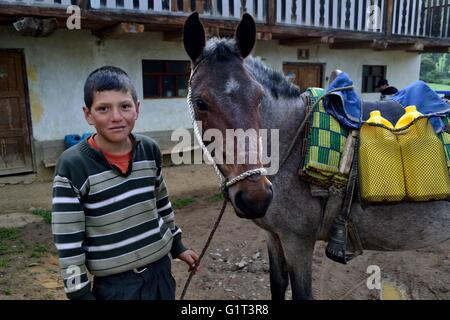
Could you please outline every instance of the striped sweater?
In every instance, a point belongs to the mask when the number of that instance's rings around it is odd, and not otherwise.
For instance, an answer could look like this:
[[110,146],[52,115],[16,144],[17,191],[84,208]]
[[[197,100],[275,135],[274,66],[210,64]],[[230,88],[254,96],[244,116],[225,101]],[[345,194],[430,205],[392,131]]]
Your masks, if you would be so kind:
[[161,173],[161,154],[156,142],[144,136],[133,135],[134,144],[130,166],[126,174],[121,174],[119,170],[108,163],[102,153],[92,148],[85,140],[63,152],[57,163],[53,184],[52,230],[58,253],[66,293],[69,299],[80,299],[92,297],[87,271],[94,276],[106,276],[127,271],[146,265],[159,259],[170,253],[175,257],[185,250],[181,240],[181,231],[174,223],[174,215],[164,180]]

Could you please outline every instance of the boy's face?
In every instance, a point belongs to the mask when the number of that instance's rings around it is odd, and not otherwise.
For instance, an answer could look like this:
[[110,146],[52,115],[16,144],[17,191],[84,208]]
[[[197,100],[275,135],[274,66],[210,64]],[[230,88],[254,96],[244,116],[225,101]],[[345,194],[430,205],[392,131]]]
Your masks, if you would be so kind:
[[129,92],[116,91],[110,90],[112,91],[103,91],[94,93],[93,103],[90,110],[85,106],[83,109],[85,117],[88,123],[95,126],[98,135],[110,143],[122,143],[127,141],[129,135],[134,127],[135,121],[137,120],[139,112],[139,102],[135,104],[131,95]]

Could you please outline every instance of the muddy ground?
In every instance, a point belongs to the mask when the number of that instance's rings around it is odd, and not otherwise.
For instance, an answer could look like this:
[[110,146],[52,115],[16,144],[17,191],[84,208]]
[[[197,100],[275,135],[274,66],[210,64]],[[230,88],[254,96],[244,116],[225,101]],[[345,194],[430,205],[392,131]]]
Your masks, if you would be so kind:
[[[45,220],[51,207],[51,184],[47,182],[35,182],[30,184],[0,185],[0,299],[65,299],[58,268],[58,261],[52,241],[50,225]],[[324,243],[318,242],[314,253],[313,292],[315,299],[381,299],[381,290],[367,288],[368,266],[375,265],[380,268],[385,298],[418,299],[450,299],[450,241],[430,248],[397,253],[368,251],[345,266],[330,261],[324,255]],[[264,232],[251,222],[237,218],[229,206],[203,261],[203,270],[193,278],[186,299],[270,299],[269,269]],[[198,165],[166,168],[165,174],[172,200],[176,205],[176,223],[183,229],[185,244],[200,253],[222,204],[218,191],[217,180],[211,167]],[[173,260],[173,274],[177,281],[177,298],[179,297],[188,275],[185,264],[177,260]]]

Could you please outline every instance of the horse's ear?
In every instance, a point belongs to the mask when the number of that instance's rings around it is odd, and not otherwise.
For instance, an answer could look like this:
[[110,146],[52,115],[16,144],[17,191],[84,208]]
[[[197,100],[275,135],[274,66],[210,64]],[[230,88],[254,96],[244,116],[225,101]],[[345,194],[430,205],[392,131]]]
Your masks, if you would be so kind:
[[184,25],[183,34],[184,46],[187,53],[192,61],[195,62],[201,55],[205,46],[206,40],[204,28],[200,21],[198,12],[194,12],[189,16]]
[[256,40],[256,25],[251,15],[245,12],[236,30],[235,37],[238,48],[243,58],[247,57],[251,52],[254,47]]

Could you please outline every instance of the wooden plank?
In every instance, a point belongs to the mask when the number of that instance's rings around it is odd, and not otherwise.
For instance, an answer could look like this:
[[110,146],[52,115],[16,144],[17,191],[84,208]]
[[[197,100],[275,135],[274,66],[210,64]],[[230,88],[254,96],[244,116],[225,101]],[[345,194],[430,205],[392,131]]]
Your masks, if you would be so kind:
[[338,27],[338,2],[336,1],[334,1],[333,6],[333,23],[332,27],[335,29],[339,28]]
[[386,34],[387,36],[391,36],[393,29],[393,24],[395,23],[394,18],[395,20],[394,11],[394,0],[385,0],[387,1],[386,14],[386,27],[385,25]]
[[183,12],[189,13],[193,10],[191,10],[191,5],[190,0],[183,0]]
[[305,10],[306,10],[305,19],[305,24],[306,26],[310,26],[312,25],[311,8],[311,0],[304,0],[306,1],[306,5]]
[[162,0],[154,0],[154,4],[153,11],[162,11]]
[[107,8],[111,9],[115,9],[116,7],[116,0],[107,0],[106,5]]
[[350,25],[350,30],[354,30],[354,23],[356,12],[356,6],[354,4],[356,3],[353,1],[351,2],[350,11],[350,15],[349,19],[350,21],[349,27]]
[[124,8],[127,9],[134,9],[134,7],[133,0],[125,0],[124,3]]
[[240,18],[241,16],[241,10],[242,12],[241,4],[240,0],[234,0],[234,17],[236,18]]
[[178,5],[178,1],[176,0],[170,0],[171,2],[171,10],[172,12],[176,12],[179,11]]
[[295,23],[298,25],[303,25],[304,23],[304,21],[302,17],[303,11],[302,2],[304,1],[300,0],[295,0],[296,2],[296,19]]
[[291,24],[293,22],[292,19],[292,14],[291,16],[292,8],[292,0],[285,0],[286,5],[285,6],[285,23]]
[[272,0],[267,2],[267,24],[270,25],[275,25],[276,21],[277,23],[276,16],[276,9],[275,0]]
[[204,12],[204,0],[196,0],[196,10],[199,14],[203,14]]
[[276,8],[276,21],[277,23],[281,23],[285,21],[282,20],[281,13],[281,1],[283,0],[276,0],[277,5]]
[[[100,4],[100,0],[90,0],[90,2],[91,8],[98,9],[100,9],[101,5]],[[69,5],[71,4],[70,0],[62,0],[61,3],[63,5]]]
[[381,14],[380,25],[379,27],[381,32],[384,32],[385,30],[384,25],[385,27],[385,16],[384,11],[385,13],[385,8],[386,0],[379,0],[381,1],[380,16]]
[[139,10],[142,11],[148,11],[149,7],[148,5],[148,1],[146,0],[139,0]]
[[323,27],[329,27],[329,0],[325,0],[324,3],[324,20]]
[[257,0],[258,8],[257,13],[256,11],[256,16],[258,21],[264,21],[264,8],[265,2],[262,0]]
[[416,8],[417,0],[411,0],[411,5],[410,3],[412,9],[412,13],[410,17],[411,23],[410,31],[409,34],[411,35],[415,35],[415,31],[416,21]]
[[255,16],[254,8],[254,4],[253,0],[247,0],[246,3],[246,5],[247,13],[251,14],[254,18]]
[[229,6],[229,1],[231,0],[222,0],[222,15],[225,19],[226,18],[230,17]]
[[143,33],[145,28],[143,24],[140,24],[123,22],[112,27],[108,27],[97,31],[94,34],[98,37],[102,39],[112,39],[119,38],[124,35],[127,34],[139,33]]
[[315,2],[315,6],[314,11],[315,12],[314,17],[314,26],[320,27],[320,0],[316,0]]

